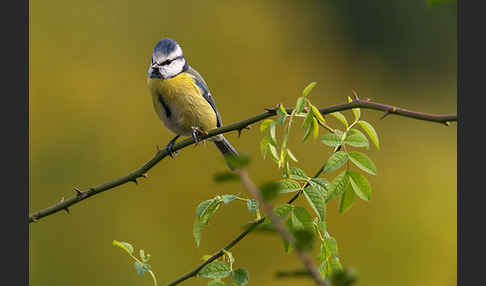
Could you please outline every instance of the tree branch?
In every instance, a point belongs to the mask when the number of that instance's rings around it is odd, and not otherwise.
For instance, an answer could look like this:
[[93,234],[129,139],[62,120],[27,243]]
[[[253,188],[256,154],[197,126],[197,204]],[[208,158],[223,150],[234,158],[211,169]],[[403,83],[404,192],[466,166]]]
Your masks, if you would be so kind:
[[[63,210],[69,212],[69,207],[97,194],[114,188],[118,186],[129,182],[133,182],[137,183],[137,179],[148,176],[146,174],[151,168],[168,155],[167,151],[165,150],[158,150],[156,154],[148,161],[139,168],[124,176],[106,183],[91,187],[82,191],[75,187],[76,194],[49,207],[35,212],[29,215],[29,223],[36,222],[42,218]],[[457,121],[457,116],[453,114],[447,115],[439,115],[417,112],[393,106],[355,98],[352,102],[343,104],[330,106],[319,110],[323,115],[338,111],[348,110],[354,108],[362,108],[383,111],[386,115],[391,114],[427,121],[442,123],[449,126],[449,122]],[[252,124],[276,115],[276,109],[268,109],[267,111],[251,117],[245,120],[236,123],[212,130],[206,135],[200,136],[204,139],[216,135],[236,131],[240,132]],[[177,151],[195,143],[193,138],[189,138],[178,143],[173,146],[173,151]],[[290,114],[293,109],[286,109]]]

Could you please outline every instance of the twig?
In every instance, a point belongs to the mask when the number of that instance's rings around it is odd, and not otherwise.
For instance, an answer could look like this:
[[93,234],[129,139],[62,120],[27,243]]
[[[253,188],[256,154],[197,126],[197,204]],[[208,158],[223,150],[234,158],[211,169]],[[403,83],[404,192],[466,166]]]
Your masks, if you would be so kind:
[[[137,182],[136,180],[141,177],[145,177],[145,175],[151,168],[168,155],[166,149],[159,149],[153,157],[139,168],[124,176],[100,185],[95,186],[82,191],[77,188],[76,194],[66,199],[62,202],[41,210],[34,212],[29,215],[29,223],[36,222],[42,218],[63,210],[90,197],[129,182]],[[320,109],[321,114],[323,115],[338,111],[348,110],[354,108],[361,108],[378,110],[401,116],[422,120],[440,123],[447,125],[451,122],[457,121],[457,116],[453,114],[449,115],[437,115],[418,112],[413,111],[388,105],[359,99],[356,99],[349,103],[335,105]],[[240,130],[252,124],[276,115],[275,109],[268,109],[266,111],[242,121],[215,129],[201,136],[202,139],[216,135]],[[189,138],[174,145],[172,149],[174,152],[195,143],[193,138]],[[288,114],[292,112],[292,109],[287,109]]]

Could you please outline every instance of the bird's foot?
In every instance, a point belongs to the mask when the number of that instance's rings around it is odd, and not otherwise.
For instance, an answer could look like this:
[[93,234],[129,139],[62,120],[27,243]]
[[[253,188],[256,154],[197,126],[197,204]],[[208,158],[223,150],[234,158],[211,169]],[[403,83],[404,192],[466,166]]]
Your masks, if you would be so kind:
[[191,127],[193,131],[192,134],[192,138],[193,138],[195,142],[195,145],[196,147],[201,140],[198,138],[202,135],[207,135],[208,133],[200,128],[201,127],[193,127],[195,126]]
[[178,154],[178,151],[173,151],[172,149],[176,141],[179,137],[180,136],[177,136],[170,141],[169,142],[165,148],[165,149],[170,157],[173,158]]

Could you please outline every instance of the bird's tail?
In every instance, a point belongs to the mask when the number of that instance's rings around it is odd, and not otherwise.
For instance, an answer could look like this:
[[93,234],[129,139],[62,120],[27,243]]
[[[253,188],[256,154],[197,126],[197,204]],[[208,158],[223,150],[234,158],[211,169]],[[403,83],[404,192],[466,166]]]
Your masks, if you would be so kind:
[[[228,156],[238,156],[238,152],[235,149],[223,135],[216,140],[213,141],[219,150],[225,157]],[[234,168],[228,164],[228,167],[233,170]]]

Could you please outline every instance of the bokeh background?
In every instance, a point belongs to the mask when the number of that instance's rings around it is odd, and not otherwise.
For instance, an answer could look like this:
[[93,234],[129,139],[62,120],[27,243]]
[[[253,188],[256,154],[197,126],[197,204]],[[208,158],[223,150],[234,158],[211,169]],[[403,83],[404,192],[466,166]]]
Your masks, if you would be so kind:
[[[226,124],[244,119],[278,103],[292,106],[303,88],[311,81],[319,82],[310,97],[317,107],[343,103],[353,87],[360,95],[381,102],[429,113],[456,113],[456,6],[454,2],[431,7],[424,0],[220,1],[215,0],[201,1],[67,1],[30,1],[30,128],[30,211],[36,211],[73,194],[73,186],[84,188],[119,177],[138,167],[154,154],[156,144],[164,146],[172,136],[162,125],[154,111],[146,85],[146,74],[153,45],[166,35],[179,41],[189,62],[207,81]],[[244,205],[237,202],[221,207],[204,232],[200,248],[196,248],[191,234],[196,204],[219,194],[245,192],[239,184],[215,184],[212,175],[226,168],[213,145],[185,148],[175,160],[162,160],[137,187],[131,183],[101,194],[72,207],[70,215],[60,212],[30,226],[30,282],[31,286],[50,285],[151,285],[150,277],[137,275],[128,256],[110,243],[114,239],[130,242],[152,255],[151,264],[162,286],[200,263],[203,255],[212,253],[237,235],[251,218]],[[338,214],[336,201],[331,204],[328,211],[328,229],[339,242],[341,263],[358,271],[358,285],[456,285],[456,264],[456,161],[457,125],[447,126],[392,116],[379,120],[382,113],[363,109],[361,117],[374,124],[380,136],[381,150],[369,149],[378,169],[378,177],[368,176],[373,188],[372,201],[357,201],[351,210],[343,215]],[[253,233],[233,249],[237,267],[245,267],[250,273],[250,285],[313,285],[309,279],[276,280],[275,271],[302,268],[294,254],[284,254],[280,237]],[[270,160],[263,160],[259,154],[259,130],[254,127],[240,138],[234,133],[226,135],[236,148],[253,157],[249,172],[257,183],[279,178],[279,172]],[[330,154],[330,149],[316,141],[301,143],[302,130],[296,128],[290,145],[304,170],[312,174]],[[184,285],[206,285],[206,278],[189,279]]]

